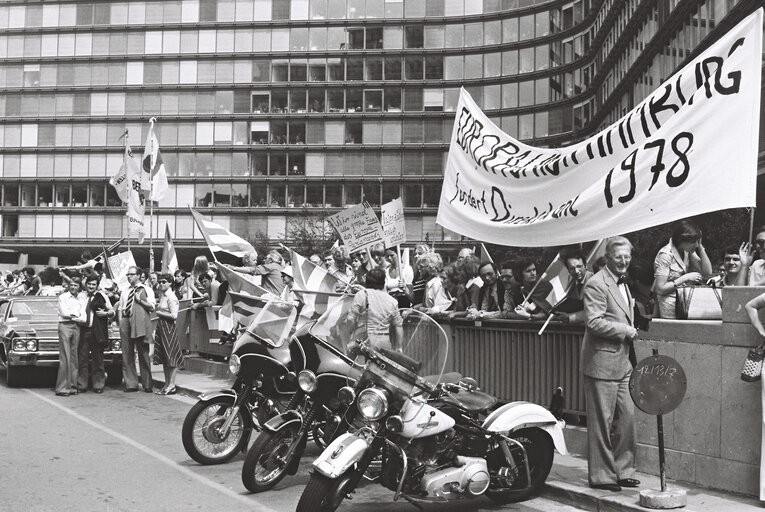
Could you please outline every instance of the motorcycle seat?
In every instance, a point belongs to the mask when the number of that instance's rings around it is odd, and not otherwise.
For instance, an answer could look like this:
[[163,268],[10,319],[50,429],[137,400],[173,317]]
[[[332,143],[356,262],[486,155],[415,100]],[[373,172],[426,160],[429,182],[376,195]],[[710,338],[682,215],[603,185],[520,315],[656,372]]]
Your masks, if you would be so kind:
[[478,412],[486,410],[496,404],[497,399],[491,395],[478,391],[467,391],[463,390],[458,393],[446,395],[440,398],[439,402],[456,407],[467,412]]

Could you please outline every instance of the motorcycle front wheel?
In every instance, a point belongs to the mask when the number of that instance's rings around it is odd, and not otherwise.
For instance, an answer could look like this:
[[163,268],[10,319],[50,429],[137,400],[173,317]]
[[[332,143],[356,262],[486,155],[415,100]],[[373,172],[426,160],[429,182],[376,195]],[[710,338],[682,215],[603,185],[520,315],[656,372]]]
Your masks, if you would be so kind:
[[227,418],[227,412],[234,406],[234,398],[230,396],[220,396],[207,401],[201,401],[196,403],[187,414],[182,427],[182,439],[185,450],[190,457],[197,462],[204,465],[213,465],[225,463],[232,459],[244,446],[247,440],[245,419],[240,408],[227,434],[222,433],[219,429],[225,422]]
[[[554,454],[554,446],[550,435],[545,431],[539,428],[527,428],[512,432],[508,435],[523,445],[527,453],[529,464],[529,471],[531,479],[531,484],[528,488],[519,490],[510,489],[490,490],[485,495],[495,502],[501,504],[515,503],[527,500],[539,493],[552,467]],[[521,470],[521,475],[524,475],[523,462],[520,457],[515,457],[515,462]],[[517,477],[525,484],[525,476]]]
[[303,492],[296,508],[296,512],[334,512],[342,502],[345,497],[345,492],[343,488],[349,481],[348,472],[336,479],[331,479],[315,471],[311,474],[310,479]]
[[[276,432],[264,431],[260,433],[246,455],[242,471],[242,482],[249,491],[256,493],[271,489],[286,475],[293,458],[298,451],[292,448],[300,442],[299,425],[290,425]],[[293,453],[290,457],[284,458],[289,452]]]

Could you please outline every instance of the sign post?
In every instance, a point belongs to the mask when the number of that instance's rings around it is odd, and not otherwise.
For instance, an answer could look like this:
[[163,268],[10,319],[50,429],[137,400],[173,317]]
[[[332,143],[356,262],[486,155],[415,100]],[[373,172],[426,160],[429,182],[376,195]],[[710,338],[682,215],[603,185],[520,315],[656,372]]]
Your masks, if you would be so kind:
[[668,490],[666,484],[663,414],[670,412],[676,408],[683,400],[687,386],[687,378],[681,365],[675,360],[667,356],[659,355],[657,349],[653,349],[653,355],[640,361],[633,370],[629,383],[630,393],[635,405],[644,413],[657,416],[659,464],[661,487],[660,491],[649,489],[640,492],[640,505],[647,508],[658,509],[668,509],[684,507],[686,503],[686,490],[678,489]]

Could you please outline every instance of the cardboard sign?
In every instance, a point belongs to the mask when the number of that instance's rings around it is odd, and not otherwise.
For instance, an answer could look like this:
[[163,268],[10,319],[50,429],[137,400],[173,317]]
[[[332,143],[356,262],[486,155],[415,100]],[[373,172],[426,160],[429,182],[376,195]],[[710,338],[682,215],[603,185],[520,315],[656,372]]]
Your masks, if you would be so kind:
[[383,239],[386,247],[392,247],[402,244],[406,242],[406,231],[403,206],[402,200],[397,198],[381,206],[382,219],[381,221],[383,232]]
[[328,221],[336,231],[350,252],[365,249],[383,240],[383,231],[375,213],[368,203],[364,203],[347,209],[328,217]]
[[136,266],[136,264],[131,250],[108,257],[108,264],[112,273],[114,282],[118,285],[119,289],[123,290],[129,286],[128,280],[126,274],[129,267]]

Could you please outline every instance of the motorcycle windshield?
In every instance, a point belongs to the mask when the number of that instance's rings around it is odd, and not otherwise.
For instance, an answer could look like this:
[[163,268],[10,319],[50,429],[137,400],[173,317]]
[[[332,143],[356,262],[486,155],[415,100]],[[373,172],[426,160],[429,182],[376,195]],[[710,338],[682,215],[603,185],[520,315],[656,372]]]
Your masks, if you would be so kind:
[[442,380],[446,366],[449,349],[449,340],[441,326],[427,314],[413,309],[399,309],[401,328],[393,328],[395,339],[391,339],[392,349],[384,343],[376,343],[373,337],[361,343],[356,350],[361,354],[356,362],[363,361],[363,375],[360,382],[369,381],[376,386],[385,388],[390,392],[409,398],[428,393]]
[[[240,321],[244,320],[249,322],[246,333],[260,339],[274,347],[281,347],[288,338],[297,316],[296,307],[293,303],[272,298],[264,303],[256,301],[246,311],[235,305],[234,310],[235,318]],[[245,342],[247,336],[239,336],[231,352],[234,353]]]

